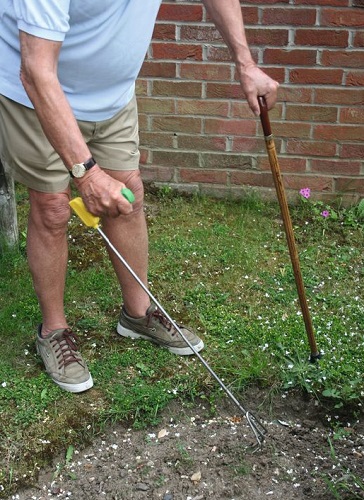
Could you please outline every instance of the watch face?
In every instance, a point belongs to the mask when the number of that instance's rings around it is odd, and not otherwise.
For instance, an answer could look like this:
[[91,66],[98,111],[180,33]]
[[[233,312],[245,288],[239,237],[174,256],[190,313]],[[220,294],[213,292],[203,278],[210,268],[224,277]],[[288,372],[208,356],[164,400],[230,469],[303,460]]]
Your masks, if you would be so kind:
[[84,164],[74,164],[72,168],[72,173],[75,178],[79,178],[83,177],[86,171]]

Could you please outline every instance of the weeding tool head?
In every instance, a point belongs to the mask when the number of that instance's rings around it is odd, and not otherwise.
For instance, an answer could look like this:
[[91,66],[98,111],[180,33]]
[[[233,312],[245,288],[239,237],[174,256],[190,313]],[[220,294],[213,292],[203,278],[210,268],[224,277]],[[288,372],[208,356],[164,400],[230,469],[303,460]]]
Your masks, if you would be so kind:
[[99,225],[99,217],[92,215],[86,208],[81,197],[76,197],[69,202],[70,206],[86,226],[91,227],[97,229]]

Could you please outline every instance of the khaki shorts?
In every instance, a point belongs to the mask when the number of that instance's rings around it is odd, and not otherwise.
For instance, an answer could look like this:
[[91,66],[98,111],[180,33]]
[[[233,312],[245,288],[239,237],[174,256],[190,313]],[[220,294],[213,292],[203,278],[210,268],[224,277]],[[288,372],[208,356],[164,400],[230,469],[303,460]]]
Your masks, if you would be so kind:
[[[15,180],[35,190],[43,192],[59,192],[66,189],[70,180],[69,172],[60,158],[48,141],[33,110],[0,95],[0,158]],[[80,129],[93,157],[102,168],[113,170],[135,170],[139,168],[139,141],[137,105],[135,95],[130,103],[112,118],[107,120],[98,122],[78,121]]]

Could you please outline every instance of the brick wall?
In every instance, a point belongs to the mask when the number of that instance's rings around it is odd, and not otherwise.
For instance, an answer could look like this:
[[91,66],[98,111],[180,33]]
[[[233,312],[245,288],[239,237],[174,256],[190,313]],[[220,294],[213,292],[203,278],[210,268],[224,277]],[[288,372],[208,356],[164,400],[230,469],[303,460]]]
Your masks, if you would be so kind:
[[[270,115],[280,165],[288,195],[293,200],[301,187],[310,187],[316,197],[334,199],[338,194],[347,203],[355,202],[364,195],[364,0],[246,0],[241,2],[249,43],[255,60],[268,74],[280,82],[278,104]],[[243,98],[227,49],[200,2],[175,0],[162,2],[152,42],[138,81],[138,92],[143,177],[145,181],[169,185],[186,192],[196,191],[217,196],[241,196],[249,186],[256,188],[269,198],[275,195],[259,119],[254,118]]]

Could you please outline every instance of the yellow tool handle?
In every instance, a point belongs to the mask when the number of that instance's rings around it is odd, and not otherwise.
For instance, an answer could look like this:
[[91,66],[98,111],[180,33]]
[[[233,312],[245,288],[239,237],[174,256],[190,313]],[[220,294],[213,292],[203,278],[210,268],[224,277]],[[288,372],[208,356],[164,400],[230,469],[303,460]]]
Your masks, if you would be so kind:
[[[81,197],[76,197],[69,202],[70,206],[86,226],[95,228],[96,230],[99,226],[99,217],[93,215],[87,210]],[[135,202],[135,197],[131,190],[127,188],[123,188],[120,193],[131,203]]]

